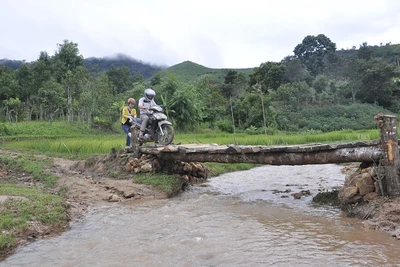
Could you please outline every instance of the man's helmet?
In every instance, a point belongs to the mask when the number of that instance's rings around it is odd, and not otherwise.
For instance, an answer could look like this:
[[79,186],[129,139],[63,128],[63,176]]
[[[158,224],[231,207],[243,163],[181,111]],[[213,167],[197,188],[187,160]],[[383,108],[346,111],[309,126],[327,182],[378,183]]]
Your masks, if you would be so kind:
[[134,98],[129,98],[127,102],[129,103],[127,104],[131,103],[135,104],[135,102],[136,102]]
[[150,101],[153,100],[155,95],[156,95],[155,91],[149,88],[145,90],[144,93],[145,98]]

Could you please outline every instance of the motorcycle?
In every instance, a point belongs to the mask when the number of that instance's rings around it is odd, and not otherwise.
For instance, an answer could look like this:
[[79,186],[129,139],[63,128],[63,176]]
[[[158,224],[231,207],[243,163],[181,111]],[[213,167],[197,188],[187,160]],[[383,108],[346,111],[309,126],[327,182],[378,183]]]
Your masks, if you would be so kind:
[[173,141],[174,137],[174,129],[171,122],[167,120],[167,116],[165,115],[161,106],[156,105],[149,108],[150,112],[148,124],[144,133],[143,134],[143,139],[139,138],[140,128],[143,121],[139,118],[132,118],[131,121],[132,125],[131,128],[131,132],[136,131],[135,136],[138,141],[140,147],[144,143],[149,142],[153,142],[158,143],[162,145],[169,145]]

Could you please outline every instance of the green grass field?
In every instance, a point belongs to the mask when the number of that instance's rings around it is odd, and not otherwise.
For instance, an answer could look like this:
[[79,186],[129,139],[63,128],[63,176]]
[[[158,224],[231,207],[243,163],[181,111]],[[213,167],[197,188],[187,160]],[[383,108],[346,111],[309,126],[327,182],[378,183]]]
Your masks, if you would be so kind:
[[[111,134],[102,133],[92,129],[85,125],[75,124],[70,125],[65,122],[56,122],[50,125],[48,122],[30,122],[28,123],[16,123],[11,126],[3,124],[0,127],[8,127],[8,135],[0,135],[0,148],[5,148],[21,150],[25,150],[68,157],[85,157],[98,154],[108,154],[113,148],[118,150],[125,148],[125,136],[123,133]],[[245,145],[286,145],[320,143],[335,143],[357,141],[364,141],[378,139],[381,133],[376,129],[369,130],[360,130],[356,131],[348,130],[324,133],[316,133],[294,134],[282,133],[271,135],[250,135],[243,133],[237,134],[233,134],[221,132],[209,133],[176,133],[174,141],[174,144],[187,144],[192,143],[228,145],[226,144]]]

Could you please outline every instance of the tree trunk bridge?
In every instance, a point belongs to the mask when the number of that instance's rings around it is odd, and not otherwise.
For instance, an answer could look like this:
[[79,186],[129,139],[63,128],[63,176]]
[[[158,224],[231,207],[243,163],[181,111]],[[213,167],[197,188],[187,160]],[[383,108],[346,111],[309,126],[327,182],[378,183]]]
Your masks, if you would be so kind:
[[333,144],[314,144],[283,146],[250,146],[228,145],[224,146],[215,144],[204,145],[200,144],[173,145],[163,146],[147,146],[139,147],[136,140],[132,140],[132,149],[136,156],[141,153],[155,155],[161,160],[169,162],[177,161],[192,162],[248,163],[275,165],[295,165],[318,164],[357,162],[372,163],[379,167],[379,180],[382,182],[386,196],[400,196],[400,165],[398,141],[398,123],[395,116],[379,113],[374,118],[380,131],[381,139],[373,141],[356,142]]
[[383,153],[383,150],[379,140],[375,141],[361,142],[356,142],[336,144],[315,144],[284,146],[252,146],[218,145],[214,144],[204,145],[200,144],[170,145],[164,147],[150,146],[140,147],[140,152],[144,154],[150,154],[155,155],[163,160],[178,160],[188,162],[208,162],[231,163],[247,163],[277,165],[294,165],[317,164],[342,163],[351,162],[379,162]]

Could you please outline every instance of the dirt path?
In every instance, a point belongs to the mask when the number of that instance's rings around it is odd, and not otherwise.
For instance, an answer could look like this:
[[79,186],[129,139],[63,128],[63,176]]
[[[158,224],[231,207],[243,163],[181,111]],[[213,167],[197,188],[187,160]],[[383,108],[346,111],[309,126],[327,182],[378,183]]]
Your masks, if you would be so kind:
[[132,203],[139,199],[152,199],[167,198],[167,194],[147,185],[139,184],[135,184],[133,178],[133,173],[129,176],[119,180],[108,177],[104,174],[105,172],[89,170],[85,167],[85,161],[75,161],[59,158],[54,158],[54,163],[51,169],[52,172],[60,178],[56,190],[62,190],[66,187],[67,202],[71,219],[74,220],[84,215],[88,207],[96,205],[102,202],[117,202]]
[[[107,176],[107,169],[112,168],[124,168],[116,162],[109,161],[104,164],[100,163],[96,163],[90,168],[86,166],[85,161],[78,161],[61,158],[52,158],[53,162],[47,169],[59,178],[56,187],[52,189],[53,194],[62,192],[66,198],[66,203],[70,220],[73,221],[82,217],[87,211],[89,207],[108,202],[119,202],[129,204],[141,199],[157,199],[168,198],[167,194],[148,185],[138,184],[134,183],[134,174],[126,173],[126,175],[120,179],[111,178]],[[7,176],[13,176],[14,181],[22,178],[16,176],[23,175],[16,172],[12,173],[8,173],[5,169],[0,175],[1,178],[8,179]],[[22,154],[16,151],[0,149],[0,154],[12,157],[18,157]],[[9,196],[0,196],[0,201],[11,197]],[[42,158],[47,158],[43,155],[35,155],[35,157]],[[23,179],[25,183],[30,180],[28,176]],[[97,161],[102,162],[103,157],[99,157]],[[0,167],[0,173],[2,168]]]

